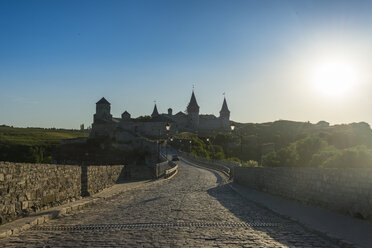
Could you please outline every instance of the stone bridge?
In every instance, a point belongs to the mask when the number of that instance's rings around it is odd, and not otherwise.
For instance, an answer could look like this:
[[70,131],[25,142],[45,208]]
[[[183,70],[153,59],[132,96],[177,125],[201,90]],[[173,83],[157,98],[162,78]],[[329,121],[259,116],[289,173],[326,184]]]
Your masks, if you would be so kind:
[[200,167],[182,159],[179,163],[179,171],[173,178],[155,183],[145,183],[135,190],[127,191],[108,200],[99,202],[74,213],[53,220],[20,233],[0,240],[0,247],[338,247],[333,242],[305,229],[296,223],[281,217],[247,200],[231,189],[227,176],[222,173]]

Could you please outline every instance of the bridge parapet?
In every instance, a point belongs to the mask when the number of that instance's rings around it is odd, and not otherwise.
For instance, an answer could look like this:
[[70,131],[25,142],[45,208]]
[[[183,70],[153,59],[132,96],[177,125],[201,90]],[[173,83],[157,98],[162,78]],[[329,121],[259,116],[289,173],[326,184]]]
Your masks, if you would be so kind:
[[165,177],[165,178],[169,177],[177,172],[178,168],[178,166],[175,162],[171,161],[166,161],[156,164],[155,171],[156,178]]
[[124,176],[124,165],[90,165],[86,166],[74,165],[39,164],[0,162],[0,207],[0,225],[25,215],[82,198],[84,196],[96,193],[114,184]]
[[294,200],[307,204],[321,207],[345,214],[360,218],[372,220],[372,168],[297,168],[283,167],[279,168],[265,167],[240,167],[235,169],[233,180],[237,183],[259,191],[267,192],[271,194]]

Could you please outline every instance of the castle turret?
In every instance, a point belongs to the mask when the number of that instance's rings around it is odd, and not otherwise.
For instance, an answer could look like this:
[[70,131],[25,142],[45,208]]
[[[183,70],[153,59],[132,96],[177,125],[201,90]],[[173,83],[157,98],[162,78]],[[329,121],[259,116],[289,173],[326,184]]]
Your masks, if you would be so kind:
[[230,122],[230,112],[227,105],[226,99],[224,96],[224,99],[221,110],[220,111],[220,116],[221,124],[223,128],[229,128]]
[[192,95],[189,103],[187,107],[187,110],[189,122],[190,126],[194,129],[198,129],[199,125],[199,106],[198,106],[194,92],[195,91],[192,91]]
[[156,104],[155,103],[153,111],[151,115],[151,117],[155,117],[159,115]]
[[94,120],[95,124],[98,120],[98,122],[103,121],[108,121],[112,120],[112,116],[110,112],[110,105],[111,105],[103,96],[96,104],[96,114],[94,114]]
[[123,120],[127,120],[126,121],[131,119],[131,117],[130,112],[129,114],[126,110],[125,112],[123,112],[121,116]]

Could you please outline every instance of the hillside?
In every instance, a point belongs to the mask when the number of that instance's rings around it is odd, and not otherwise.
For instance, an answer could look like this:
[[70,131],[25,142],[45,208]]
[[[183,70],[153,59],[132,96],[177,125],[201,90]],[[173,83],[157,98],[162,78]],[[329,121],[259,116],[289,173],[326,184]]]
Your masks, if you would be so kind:
[[19,128],[6,126],[2,125],[0,128],[0,143],[8,143],[22,145],[38,145],[53,144],[57,144],[63,139],[69,139],[81,137],[88,137],[89,133],[75,130],[57,129],[30,128]]
[[81,137],[88,137],[89,133],[75,130],[57,129],[29,128],[19,128],[2,125],[0,128],[0,161],[30,162],[34,162],[38,163],[43,162],[50,162],[52,153],[56,146],[59,145],[62,139],[69,139]]
[[[372,167],[372,131],[369,125],[364,122],[329,126],[325,121],[314,124],[307,122],[298,122],[281,120],[279,121],[264,123],[234,123],[236,127],[235,131],[227,133],[220,133],[216,135],[208,136],[190,137],[183,135],[181,140],[173,142],[174,146],[183,150],[188,151],[200,156],[222,159],[222,158],[229,159],[247,161],[253,160],[264,166],[281,167]],[[186,141],[184,139],[192,140],[192,142]],[[176,139],[181,137],[175,136]]]
[[[230,153],[245,160],[251,159],[262,162],[264,166],[307,167],[372,167],[372,131],[369,125],[364,122],[329,126],[324,122],[313,124],[306,122],[280,121],[258,124],[242,124],[238,126],[235,137],[234,147],[230,147]],[[242,154],[239,148],[240,142],[235,138],[242,135]],[[264,150],[268,146],[272,150]]]

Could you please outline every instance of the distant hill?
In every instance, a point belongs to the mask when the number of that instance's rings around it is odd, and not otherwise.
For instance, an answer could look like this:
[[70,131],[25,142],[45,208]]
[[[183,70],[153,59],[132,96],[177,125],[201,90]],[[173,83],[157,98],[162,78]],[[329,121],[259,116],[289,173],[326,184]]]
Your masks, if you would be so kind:
[[[372,168],[372,131],[369,125],[364,122],[335,125],[330,125],[325,121],[321,121],[316,124],[310,123],[281,120],[267,123],[234,123],[236,127],[234,132],[213,134],[208,135],[188,133],[181,133],[173,136],[168,142],[176,148],[202,156],[217,159],[229,159],[247,161],[253,160],[264,166],[281,167],[362,167]],[[31,128],[16,128],[5,126],[0,126],[0,161],[30,162],[37,163],[47,163],[51,161],[53,152],[57,150],[62,139],[70,139],[88,136],[88,133],[75,130]]]
[[[206,157],[232,159],[238,161],[248,161],[253,160],[258,162],[261,166],[282,167],[321,167],[325,168],[336,167],[348,168],[363,167],[372,168],[372,131],[368,123],[363,122],[347,124],[331,125],[325,121],[321,121],[315,124],[308,122],[299,122],[284,120],[265,123],[234,123],[235,127],[235,131],[208,136],[199,135],[199,138],[184,134],[174,137],[183,139],[179,142],[173,142],[176,146],[185,151],[189,151],[197,155]],[[192,140],[192,142],[184,141],[184,139]]]
[[61,140],[82,137],[88,137],[89,133],[75,130],[58,129],[28,128],[19,128],[2,125],[0,128],[0,161],[29,162],[41,163],[44,162],[50,162],[52,153],[56,146],[60,144]]
[[[235,156],[245,160],[254,160],[262,162],[264,166],[297,167],[372,167],[372,131],[368,123],[363,122],[347,124],[333,125],[331,127],[327,121],[321,121],[316,124],[305,122],[298,122],[283,120],[259,124],[236,124],[236,131],[231,135],[236,137],[234,141],[226,139],[219,143],[230,156]],[[228,146],[223,144],[235,144],[235,146]],[[237,139],[237,135],[243,138],[241,140]]]
[[0,143],[8,143],[22,145],[38,145],[53,144],[57,144],[63,139],[69,139],[81,137],[88,137],[89,133],[76,130],[58,129],[29,128],[23,128],[11,127],[3,125],[0,128]]

